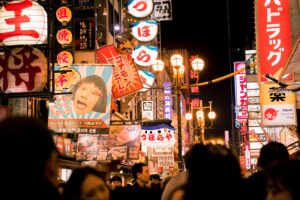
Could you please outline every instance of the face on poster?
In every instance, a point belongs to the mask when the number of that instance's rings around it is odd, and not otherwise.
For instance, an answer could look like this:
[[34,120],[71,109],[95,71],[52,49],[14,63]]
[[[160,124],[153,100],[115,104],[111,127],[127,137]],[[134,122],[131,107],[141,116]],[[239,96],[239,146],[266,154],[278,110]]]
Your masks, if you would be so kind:
[[70,93],[65,95],[55,95],[55,105],[49,106],[49,127],[58,132],[66,132],[89,133],[97,133],[97,129],[104,128],[108,128],[109,124],[110,114],[111,90],[112,80],[112,69],[111,65],[103,66],[104,65],[86,66],[78,66],[74,65],[70,67],[57,68],[58,71],[62,71],[62,73],[58,73],[55,77],[55,87],[56,93]]

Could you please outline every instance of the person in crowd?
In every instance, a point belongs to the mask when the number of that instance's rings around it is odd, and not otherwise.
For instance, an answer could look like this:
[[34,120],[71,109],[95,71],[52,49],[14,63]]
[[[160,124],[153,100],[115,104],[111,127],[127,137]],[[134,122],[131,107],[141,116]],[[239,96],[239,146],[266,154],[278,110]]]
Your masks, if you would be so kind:
[[1,180],[5,183],[1,187],[1,196],[5,197],[8,199],[53,200],[57,200],[61,199],[58,189],[58,153],[50,131],[44,122],[34,118],[18,116],[4,119],[0,123],[1,139],[0,148],[0,152],[2,152],[2,157],[1,172],[2,170]]
[[78,114],[86,114],[92,111],[103,113],[105,113],[106,109],[107,93],[106,85],[103,79],[100,77],[96,75],[90,75],[92,76],[87,76],[82,79],[76,83],[76,85],[72,88],[73,96],[73,107],[74,111]]
[[110,192],[105,179],[96,169],[88,166],[87,166],[79,168],[75,169],[74,169],[67,182],[65,186],[63,196],[65,200],[109,200],[110,198]]
[[175,200],[175,199],[194,200],[201,198],[201,199],[205,199],[205,197],[210,200],[229,199],[234,200],[241,199],[241,193],[240,195],[242,179],[240,166],[236,155],[229,149],[224,146],[219,144],[215,145],[213,144],[209,144],[205,145],[201,143],[197,143],[191,148],[189,153],[189,157],[186,162],[188,166],[188,178],[186,184],[178,187],[180,188],[176,190],[172,194],[170,199]]
[[245,187],[247,190],[247,194],[249,194],[244,197],[250,200],[254,199],[257,200],[265,200],[266,198],[267,193],[266,192],[267,182],[265,173],[265,169],[269,166],[279,161],[288,160],[289,160],[289,154],[287,148],[284,144],[277,142],[273,141],[268,143],[261,148],[260,153],[258,160],[258,171],[251,176],[246,179],[245,182]]
[[151,188],[155,194],[156,198],[157,199],[161,199],[162,191],[161,183],[161,179],[159,175],[157,174],[151,174],[150,177],[151,184]]
[[111,189],[113,190],[117,188],[122,186],[122,178],[120,176],[114,175],[111,179]]
[[287,160],[289,161],[284,161],[278,162],[270,166],[266,169],[267,185],[267,195],[266,200],[299,200],[300,198],[299,182],[300,178],[300,160]]
[[135,181],[132,187],[128,188],[129,190],[128,194],[130,195],[125,199],[138,200],[142,200],[140,199],[147,200],[156,200],[156,198],[155,194],[151,188],[150,185],[150,176],[149,169],[147,165],[143,163],[137,163],[133,165],[131,169],[133,178],[135,179]]

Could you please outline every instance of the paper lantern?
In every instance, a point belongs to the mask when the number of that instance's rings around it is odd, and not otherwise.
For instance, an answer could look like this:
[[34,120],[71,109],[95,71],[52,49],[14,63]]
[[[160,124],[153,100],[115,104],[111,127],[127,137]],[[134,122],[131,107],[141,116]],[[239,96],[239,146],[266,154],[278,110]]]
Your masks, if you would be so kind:
[[60,51],[62,52],[58,53],[57,58],[57,63],[61,66],[68,66],[72,64],[73,62],[73,57],[71,53],[67,51]]
[[72,13],[70,9],[68,7],[64,6],[61,7],[56,10],[56,17],[59,22],[63,23],[63,24],[68,22],[71,21],[72,17]]
[[73,38],[72,39],[72,34],[70,30],[66,29],[61,29],[57,32],[56,36],[58,43],[62,45],[67,45],[71,43]]
[[32,92],[38,92],[43,90],[46,85],[48,77],[48,73],[47,60],[43,53],[39,50],[30,46],[26,46],[22,48],[16,48],[9,50],[5,50],[4,55],[0,59],[3,61],[0,66],[0,72],[1,70],[0,79],[0,90],[6,93]]
[[137,18],[142,18],[146,17],[152,13],[153,9],[153,1],[151,0],[130,0],[127,4],[128,13]]
[[6,4],[1,8],[0,13],[0,42],[7,46],[18,45],[30,45],[45,44],[47,40],[48,32],[47,18],[47,14],[43,7],[34,1],[13,1]]
[[148,42],[154,39],[156,36],[158,32],[158,23],[154,20],[144,20],[135,23],[131,25],[132,35],[139,41],[144,42]]
[[154,61],[155,61],[158,55],[158,48],[154,46],[144,45],[140,45],[142,46],[137,46],[132,54],[132,58],[133,58],[135,63],[141,66],[151,66]]

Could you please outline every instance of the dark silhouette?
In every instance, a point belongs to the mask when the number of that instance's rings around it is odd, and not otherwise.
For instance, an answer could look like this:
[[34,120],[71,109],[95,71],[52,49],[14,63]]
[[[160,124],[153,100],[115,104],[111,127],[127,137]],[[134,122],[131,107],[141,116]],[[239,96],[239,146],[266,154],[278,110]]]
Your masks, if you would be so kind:
[[281,197],[281,199],[290,200],[296,200],[300,199],[300,192],[299,187],[300,173],[299,168],[300,170],[300,160],[291,160],[287,161],[284,161],[278,162],[272,165],[266,169],[267,185],[267,199],[280,199],[277,197]]
[[58,153],[50,132],[45,124],[38,119],[25,117],[10,117],[0,122],[1,139],[0,148],[0,152],[2,152],[2,156],[1,172],[2,170],[1,180],[5,183],[1,187],[1,196],[11,199],[52,200],[56,200],[61,199],[58,189],[58,183],[57,179],[58,173],[58,168],[57,157]]
[[199,195],[201,195],[201,199],[206,197],[210,200],[229,199],[240,199],[241,184],[242,182],[241,171],[238,159],[234,153],[223,145],[216,144],[218,145],[209,144],[205,145],[200,143],[193,146],[188,154],[187,162],[188,172],[188,179],[186,184],[183,189],[183,196],[185,200],[194,200],[199,199]]
[[260,153],[258,160],[258,171],[251,176],[246,179],[245,182],[245,186],[244,188],[248,191],[246,192],[249,195],[245,195],[245,198],[251,200],[255,199],[256,200],[265,200],[266,198],[267,193],[266,192],[267,182],[265,173],[265,169],[271,165],[277,162],[285,160],[289,160],[289,154],[287,149],[285,145],[281,143],[277,142],[269,142],[261,148]]

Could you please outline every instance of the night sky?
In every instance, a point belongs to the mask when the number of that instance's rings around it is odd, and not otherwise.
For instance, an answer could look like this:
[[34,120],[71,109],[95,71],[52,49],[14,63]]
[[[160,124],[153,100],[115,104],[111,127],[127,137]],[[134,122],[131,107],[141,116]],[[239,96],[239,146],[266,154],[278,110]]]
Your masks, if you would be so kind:
[[[200,82],[211,80],[223,76],[232,72],[232,66],[234,61],[244,60],[244,49],[255,49],[254,24],[254,7],[253,0],[229,0],[207,1],[190,1],[177,0],[172,1],[173,17],[173,21],[163,21],[161,24],[161,31],[162,39],[161,47],[168,49],[187,49],[191,56],[198,55],[205,60],[205,66],[200,75]],[[214,123],[214,128],[206,130],[206,137],[215,136],[224,136],[224,130],[231,130],[232,124],[231,125],[232,107],[233,104],[232,99],[234,94],[230,92],[231,90],[231,82],[234,78],[230,78],[220,82],[201,87],[199,98],[203,100],[203,106],[208,106],[208,101],[213,101],[213,108],[217,114],[217,118]]]

